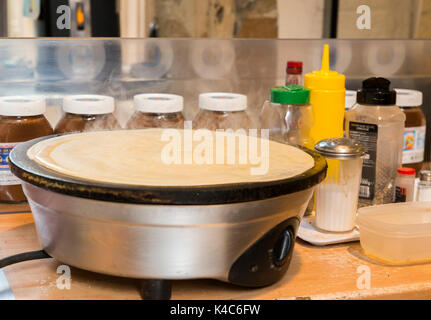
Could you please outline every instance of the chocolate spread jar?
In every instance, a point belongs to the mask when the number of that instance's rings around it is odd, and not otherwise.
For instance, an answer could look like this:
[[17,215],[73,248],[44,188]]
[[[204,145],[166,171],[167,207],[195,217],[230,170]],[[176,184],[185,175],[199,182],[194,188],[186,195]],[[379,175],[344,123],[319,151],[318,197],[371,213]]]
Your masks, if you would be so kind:
[[170,94],[163,94],[153,93],[151,94],[140,94],[134,96],[134,104],[135,112],[130,119],[126,126],[129,129],[156,128],[176,128],[180,129],[184,128],[184,117],[182,113],[183,109],[183,97],[178,95]]
[[231,93],[213,92],[215,93],[202,93],[199,97],[199,111],[193,121],[193,129],[206,129],[210,130],[225,129],[231,129],[235,130],[240,129],[249,129],[251,125],[251,121],[246,111],[247,107],[247,97],[241,94]]
[[403,157],[402,161],[403,167],[407,167],[415,169],[416,173],[418,177],[421,169],[422,169],[424,158],[426,127],[426,118],[421,108],[422,102],[422,92],[415,90],[399,89],[395,89],[397,93],[397,106],[405,113],[406,117],[403,141]]
[[49,123],[43,114],[46,109],[44,98],[11,96],[12,97],[4,97],[0,98],[0,152],[1,156],[0,173],[0,202],[24,202],[26,198],[22,190],[20,180],[13,175],[10,170],[7,159],[11,150],[18,144],[32,139],[44,136],[51,135],[53,131]]
[[59,133],[74,132],[91,131],[112,130],[121,128],[113,114],[115,107],[114,99],[112,97],[100,95],[74,95],[63,98],[63,108],[64,114],[56,126],[54,132]]

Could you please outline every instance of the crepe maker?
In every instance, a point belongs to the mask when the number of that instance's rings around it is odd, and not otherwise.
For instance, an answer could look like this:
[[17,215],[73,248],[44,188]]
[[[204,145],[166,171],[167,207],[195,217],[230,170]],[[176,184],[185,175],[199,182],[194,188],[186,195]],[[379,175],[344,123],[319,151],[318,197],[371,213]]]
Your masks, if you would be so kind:
[[170,298],[170,280],[208,278],[248,287],[261,287],[275,283],[286,273],[290,262],[298,228],[315,186],[325,178],[327,166],[323,157],[308,149],[300,148],[314,158],[314,166],[303,173],[287,179],[264,182],[178,187],[141,186],[92,182],[69,177],[43,167],[27,156],[27,150],[40,141],[54,137],[49,136],[22,143],[13,149],[9,158],[11,172],[22,180],[22,185],[33,214],[38,237],[43,250],[50,256],[65,264],[90,271],[116,276],[143,279],[141,293],[145,299]]

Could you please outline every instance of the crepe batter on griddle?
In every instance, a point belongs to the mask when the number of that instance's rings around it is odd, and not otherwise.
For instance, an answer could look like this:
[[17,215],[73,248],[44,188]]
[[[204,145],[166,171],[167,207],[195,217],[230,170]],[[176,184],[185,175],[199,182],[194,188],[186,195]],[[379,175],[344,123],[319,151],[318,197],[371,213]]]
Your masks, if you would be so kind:
[[[190,163],[168,164],[162,161],[162,152],[170,141],[162,141],[162,134],[165,129],[144,129],[142,130],[129,130],[90,132],[73,134],[56,137],[39,142],[28,150],[28,156],[44,167],[77,179],[107,183],[130,185],[161,186],[180,186],[213,185],[270,181],[286,179],[300,174],[313,167],[314,161],[312,157],[300,149],[273,141],[269,141],[269,153],[268,170],[263,174],[251,174],[251,169],[260,166],[249,162],[241,164],[237,161],[233,164],[204,164]],[[201,142],[195,141],[192,148],[185,148],[181,144],[182,160],[185,152],[192,159],[194,148]],[[260,152],[260,138],[247,138],[257,140],[258,151]],[[179,129],[181,136],[180,140],[183,144],[184,131]],[[238,147],[236,153],[238,159]]]

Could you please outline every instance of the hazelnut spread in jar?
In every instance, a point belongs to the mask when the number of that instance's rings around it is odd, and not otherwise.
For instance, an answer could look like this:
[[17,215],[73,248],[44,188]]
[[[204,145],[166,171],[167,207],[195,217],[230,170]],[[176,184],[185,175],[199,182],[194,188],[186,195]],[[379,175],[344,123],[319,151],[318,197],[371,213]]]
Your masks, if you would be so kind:
[[111,96],[95,95],[74,95],[63,98],[63,110],[65,113],[56,126],[54,132],[57,133],[61,133],[83,131],[96,131],[120,129],[120,126],[113,114],[115,107],[114,100]]
[[183,109],[183,97],[175,94],[166,94],[153,93],[149,94],[140,94],[134,96],[134,104],[135,112],[127,123],[126,127],[129,129],[158,128],[184,128],[184,117],[182,113]]
[[51,135],[53,131],[49,123],[43,114],[46,108],[44,98],[11,96],[12,97],[4,97],[0,98],[0,152],[1,156],[0,173],[0,201],[5,202],[24,202],[26,198],[22,190],[20,180],[11,173],[7,160],[10,152],[17,144],[36,138],[44,136]]
[[199,111],[193,121],[193,129],[206,129],[210,130],[225,129],[230,129],[234,130],[241,129],[249,129],[251,125],[251,121],[246,111],[247,107],[247,98],[245,95],[232,93],[225,93],[216,92],[212,93],[204,93],[199,95]]
[[423,164],[425,147],[426,123],[426,118],[420,106],[422,105],[422,92],[414,90],[400,89],[395,89],[396,93],[397,104],[406,116],[405,126],[403,140],[403,152],[402,161],[403,167],[412,168],[416,170],[416,175],[418,176]]

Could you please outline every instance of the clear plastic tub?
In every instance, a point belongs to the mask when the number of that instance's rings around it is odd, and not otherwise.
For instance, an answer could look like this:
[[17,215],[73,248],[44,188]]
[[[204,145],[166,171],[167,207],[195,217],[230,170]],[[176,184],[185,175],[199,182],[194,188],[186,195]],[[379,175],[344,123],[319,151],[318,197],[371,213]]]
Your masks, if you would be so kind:
[[419,263],[431,262],[431,202],[408,202],[382,205],[361,208],[358,212],[357,221],[360,231],[360,239],[362,248],[367,255],[374,259],[387,264],[396,265],[414,264]]

